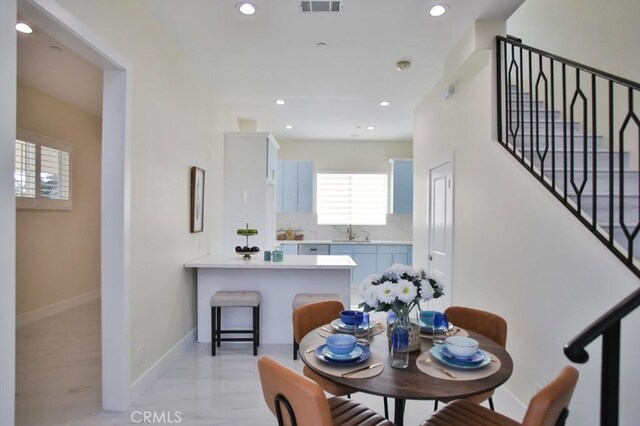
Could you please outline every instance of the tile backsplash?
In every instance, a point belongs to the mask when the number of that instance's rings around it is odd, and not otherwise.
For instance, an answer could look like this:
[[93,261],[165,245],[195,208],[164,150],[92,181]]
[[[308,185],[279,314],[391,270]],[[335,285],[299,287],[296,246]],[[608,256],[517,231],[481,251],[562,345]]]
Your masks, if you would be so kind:
[[[304,240],[339,240],[348,238],[347,230],[347,226],[343,225],[317,225],[317,214],[283,213],[276,213],[276,229],[284,229],[301,230],[304,234]],[[387,224],[378,226],[367,226],[353,225],[352,230],[355,235],[355,239],[360,240],[368,239],[379,241],[412,241],[412,230],[413,222],[412,215],[406,214],[387,214]]]

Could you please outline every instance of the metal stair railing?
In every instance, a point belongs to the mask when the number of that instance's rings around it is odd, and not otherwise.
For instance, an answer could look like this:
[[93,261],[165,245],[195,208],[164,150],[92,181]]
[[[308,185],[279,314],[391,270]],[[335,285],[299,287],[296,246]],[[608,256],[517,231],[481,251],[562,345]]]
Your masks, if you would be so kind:
[[[523,44],[519,38],[496,36],[498,142],[506,149],[619,259],[640,279],[640,264],[634,255],[634,244],[640,229],[640,173],[637,169],[640,162],[640,121],[635,111],[640,110],[640,84]],[[565,355],[574,362],[585,363],[589,357],[585,347],[599,336],[603,335],[601,387],[600,425],[612,426],[618,425],[619,400],[620,336],[621,320],[640,305],[640,288],[597,319],[565,347]],[[631,161],[631,155],[635,156],[635,165]],[[637,248],[640,253],[640,237]]]

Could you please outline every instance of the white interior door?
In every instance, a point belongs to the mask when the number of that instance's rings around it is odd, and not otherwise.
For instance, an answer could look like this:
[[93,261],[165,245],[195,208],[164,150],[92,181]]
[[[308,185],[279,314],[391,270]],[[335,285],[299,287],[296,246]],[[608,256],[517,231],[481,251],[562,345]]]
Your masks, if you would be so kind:
[[444,285],[444,296],[430,302],[430,308],[441,311],[452,304],[452,275],[453,216],[452,212],[453,204],[453,161],[446,161],[429,169],[429,180],[428,195],[429,203],[428,226],[428,257],[429,263],[428,274]]

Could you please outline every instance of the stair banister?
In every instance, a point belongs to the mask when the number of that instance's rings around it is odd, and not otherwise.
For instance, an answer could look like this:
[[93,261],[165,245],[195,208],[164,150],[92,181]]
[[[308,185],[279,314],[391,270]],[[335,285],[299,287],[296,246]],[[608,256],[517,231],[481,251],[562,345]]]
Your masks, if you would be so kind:
[[586,363],[590,357],[585,349],[591,342],[602,335],[603,336],[602,349],[601,390],[600,424],[609,426],[618,425],[619,397],[620,336],[621,320],[634,310],[640,306],[640,289],[638,289],[597,319],[566,345],[564,349],[565,355],[572,361],[578,363]]

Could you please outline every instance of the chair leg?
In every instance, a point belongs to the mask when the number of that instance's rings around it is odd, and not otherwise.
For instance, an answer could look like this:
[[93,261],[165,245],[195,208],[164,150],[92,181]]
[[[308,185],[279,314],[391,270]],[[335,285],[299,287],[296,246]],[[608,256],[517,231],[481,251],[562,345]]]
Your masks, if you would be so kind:
[[259,314],[258,307],[253,307],[253,355],[255,356],[257,355],[258,337],[258,332],[257,328],[259,323]]
[[494,406],[493,400],[491,396],[489,399],[490,410],[495,411]]
[[260,344],[260,305],[258,305],[257,310],[257,345],[259,348]]
[[221,332],[220,334],[221,326],[221,307],[216,307],[216,343],[217,347],[221,347]]
[[389,419],[388,405],[388,401],[387,397],[383,397],[384,411],[384,415],[387,420]]
[[434,400],[434,406],[433,411],[436,411],[438,408],[438,400]]
[[216,309],[212,305],[211,310],[211,356],[216,356]]
[[297,360],[297,356],[299,349],[299,345],[295,340],[295,338],[294,337],[293,344],[293,360]]

